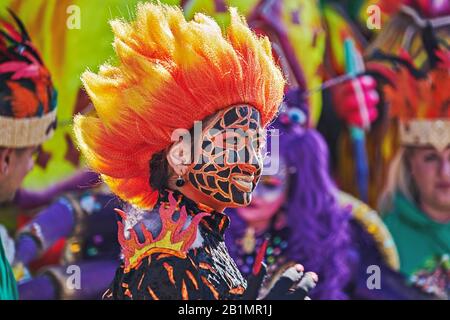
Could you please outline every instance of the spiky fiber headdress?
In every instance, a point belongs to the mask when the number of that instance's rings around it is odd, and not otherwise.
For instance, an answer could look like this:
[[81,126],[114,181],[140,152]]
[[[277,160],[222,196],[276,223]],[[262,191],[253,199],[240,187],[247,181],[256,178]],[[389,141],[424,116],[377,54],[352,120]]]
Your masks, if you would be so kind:
[[390,117],[400,120],[400,140],[404,145],[417,146],[423,146],[430,145],[439,150],[447,148],[450,144],[450,56],[449,51],[438,51],[436,55],[439,61],[436,67],[421,77],[412,73],[420,73],[412,68],[412,64],[410,59],[406,58],[405,63],[410,68],[397,66],[394,70],[386,73],[388,79],[390,79],[391,84],[384,87],[385,98],[390,106]]
[[111,25],[115,36],[114,47],[119,59],[119,66],[102,65],[98,74],[86,71],[81,78],[96,108],[96,116],[76,116],[75,121],[75,132],[80,147],[90,167],[100,173],[113,192],[124,200],[141,208],[152,208],[157,199],[158,191],[150,189],[149,180],[150,176],[149,163],[152,155],[163,150],[171,144],[171,134],[176,128],[191,129],[194,123],[227,107],[238,104],[248,104],[259,110],[264,127],[273,119],[282,100],[285,79],[273,60],[270,43],[267,38],[259,38],[252,33],[245,22],[234,9],[230,9],[231,22],[224,34],[213,19],[198,13],[191,22],[186,21],[181,10],[177,7],[159,4],[146,3],[138,5],[135,22],[112,21]]
[[4,20],[0,20],[0,143],[0,147],[9,147],[20,148],[40,145],[52,135],[56,125],[56,92],[53,86],[49,72],[44,65],[38,52],[32,43],[24,25],[14,13],[9,11],[16,24],[17,28]]

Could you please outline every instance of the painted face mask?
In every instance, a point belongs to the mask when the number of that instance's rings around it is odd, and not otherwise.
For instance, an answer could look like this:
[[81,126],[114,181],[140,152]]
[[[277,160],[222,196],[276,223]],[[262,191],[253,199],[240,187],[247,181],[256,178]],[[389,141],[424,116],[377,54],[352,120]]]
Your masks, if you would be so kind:
[[193,164],[188,169],[188,179],[196,189],[220,202],[225,203],[227,207],[237,207],[249,205],[251,199],[251,195],[260,177],[263,164],[261,149],[265,139],[264,132],[261,127],[259,111],[248,105],[233,106],[218,113],[208,121],[202,135],[201,144],[196,150]]

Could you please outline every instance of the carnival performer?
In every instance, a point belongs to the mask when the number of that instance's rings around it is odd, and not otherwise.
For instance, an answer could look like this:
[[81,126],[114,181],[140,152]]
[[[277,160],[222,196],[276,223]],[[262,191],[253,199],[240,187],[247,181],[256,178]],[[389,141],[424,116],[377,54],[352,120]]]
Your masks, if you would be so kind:
[[[50,74],[44,65],[37,50],[33,45],[23,24],[16,15],[10,12],[18,28],[5,21],[0,21],[3,27],[0,31],[0,204],[8,203],[13,200],[26,175],[33,167],[34,162],[33,155],[38,147],[52,136],[56,125],[56,92],[52,83]],[[0,299],[17,299],[17,291],[16,284],[9,263],[5,258],[15,256],[5,251],[0,241]],[[7,248],[14,248],[13,244]]]
[[380,200],[380,206],[385,222],[393,236],[398,249],[400,260],[400,270],[414,283],[426,290],[446,299],[450,298],[450,268],[449,264],[450,242],[450,121],[449,104],[450,98],[448,90],[450,83],[450,56],[448,50],[438,50],[431,59],[437,63],[430,71],[423,73],[413,67],[411,57],[404,54],[396,59],[392,71],[385,74],[391,83],[385,86],[385,95],[389,108],[390,116],[398,122],[398,138],[400,146],[391,164],[385,191]]
[[[377,81],[377,90],[380,95],[380,101],[378,105],[379,115],[377,122],[373,125],[367,137],[367,144],[371,184],[371,191],[370,204],[375,207],[386,183],[389,164],[394,157],[398,147],[397,128],[390,117],[389,109],[384,102],[382,86],[386,83],[386,79],[380,74],[379,69],[384,69],[384,61],[390,66],[390,62],[386,60],[386,56],[397,57],[400,51],[404,51],[408,53],[412,61],[414,68],[426,72],[432,68],[433,60],[429,59],[439,47],[448,49],[450,37],[450,1],[442,1],[398,0],[394,1],[384,0],[380,2],[380,8],[389,15],[389,19],[383,23],[380,31],[367,47],[365,51],[366,69]],[[342,169],[340,170],[343,183],[341,186],[347,190],[351,190],[351,186],[347,184],[352,181],[353,172],[345,168],[351,168],[352,159],[346,155],[345,149],[341,148],[342,152],[340,161]]]
[[[83,82],[96,110],[95,115],[75,117],[75,133],[80,147],[90,167],[101,174],[104,181],[118,197],[127,202],[124,212],[119,210],[119,241],[122,247],[123,264],[117,271],[112,286],[104,295],[104,299],[223,299],[252,298],[255,281],[249,279],[249,286],[229,255],[222,237],[230,220],[223,212],[225,208],[245,206],[250,203],[251,194],[261,175],[262,163],[261,146],[264,129],[276,114],[283,97],[284,78],[273,60],[270,43],[267,38],[257,38],[234,9],[230,9],[231,23],[224,33],[213,19],[198,13],[191,22],[186,21],[181,10],[176,7],[158,4],[144,3],[137,6],[136,20],[130,23],[115,19],[111,24],[115,35],[114,47],[119,58],[119,66],[103,65],[98,74],[87,72],[83,75]],[[304,298],[307,289],[315,286],[314,273],[303,274],[303,268],[298,265],[288,270],[266,298]],[[257,263],[255,276],[265,270]],[[201,130],[195,130],[195,123],[201,124]]]

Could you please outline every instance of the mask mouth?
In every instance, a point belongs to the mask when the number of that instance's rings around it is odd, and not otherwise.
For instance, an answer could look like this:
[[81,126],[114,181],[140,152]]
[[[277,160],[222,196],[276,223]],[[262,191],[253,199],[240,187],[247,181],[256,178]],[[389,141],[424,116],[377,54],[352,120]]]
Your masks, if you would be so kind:
[[255,178],[254,175],[237,174],[233,174],[235,175],[232,175],[231,179],[234,185],[242,191],[247,192],[251,192],[253,189],[254,183],[253,183]]

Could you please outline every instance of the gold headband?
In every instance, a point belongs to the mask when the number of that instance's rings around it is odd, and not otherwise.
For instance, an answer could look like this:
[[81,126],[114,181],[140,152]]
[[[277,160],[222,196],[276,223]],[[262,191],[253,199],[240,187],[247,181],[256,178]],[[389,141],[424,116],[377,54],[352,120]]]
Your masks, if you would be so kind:
[[444,118],[442,119],[432,119],[422,120],[416,119],[403,122],[400,123],[400,135],[401,143],[405,145],[418,146],[425,146],[430,145],[434,147],[439,151],[445,150],[450,144],[450,120]]
[[19,119],[8,117],[0,116],[0,147],[22,148],[25,147],[38,146],[47,140],[52,136],[55,129],[56,115],[56,109],[42,117],[38,117]]

